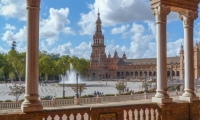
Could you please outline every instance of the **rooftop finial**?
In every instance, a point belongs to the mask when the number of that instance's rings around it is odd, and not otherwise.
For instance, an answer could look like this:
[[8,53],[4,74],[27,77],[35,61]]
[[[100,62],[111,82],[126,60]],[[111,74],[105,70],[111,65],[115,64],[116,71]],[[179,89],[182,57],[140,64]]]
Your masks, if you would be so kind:
[[183,49],[183,44],[181,42],[181,46],[180,47],[182,51]]
[[99,10],[99,6],[98,9],[98,18],[100,15]]

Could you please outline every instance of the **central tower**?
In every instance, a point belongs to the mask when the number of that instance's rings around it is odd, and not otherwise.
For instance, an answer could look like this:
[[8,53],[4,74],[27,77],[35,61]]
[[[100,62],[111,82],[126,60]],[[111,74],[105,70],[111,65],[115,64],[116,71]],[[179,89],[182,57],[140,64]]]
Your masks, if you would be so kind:
[[104,37],[102,33],[101,26],[102,23],[100,18],[100,14],[99,11],[97,15],[98,17],[96,21],[96,30],[94,35],[93,36],[92,52],[90,58],[90,68],[101,69],[105,68],[106,64],[106,57],[105,48],[106,46],[104,44]]

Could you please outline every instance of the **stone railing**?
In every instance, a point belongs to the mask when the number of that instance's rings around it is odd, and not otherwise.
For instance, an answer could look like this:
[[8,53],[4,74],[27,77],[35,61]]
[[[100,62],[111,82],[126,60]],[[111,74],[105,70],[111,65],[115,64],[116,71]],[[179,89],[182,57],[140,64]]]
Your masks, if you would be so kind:
[[[124,101],[137,100],[146,99],[150,99],[156,94],[154,93],[149,93],[147,94],[139,94],[125,95],[109,96],[98,97],[86,98],[80,98],[80,104],[94,104],[99,103],[116,102]],[[75,105],[74,100],[75,99],[57,99],[53,100],[41,100],[41,104],[45,107],[52,107],[57,106],[55,107],[64,106],[68,106]],[[0,102],[0,108],[1,110],[6,109],[20,109],[21,105],[22,102]],[[174,96],[176,95],[175,92],[173,92],[169,94],[171,95],[169,96]]]
[[0,109],[20,109],[21,105],[22,102],[0,102]]
[[129,104],[118,103],[112,104],[101,104],[90,106],[85,105],[83,106],[77,106],[60,107],[44,109],[42,112],[37,112],[23,113],[22,114],[20,110],[16,112],[8,111],[10,113],[1,113],[0,118],[0,120],[13,120],[11,119],[20,120],[73,120],[125,120],[199,120],[200,118],[199,114],[200,108],[200,102],[196,102],[190,103],[182,101],[177,101],[175,102],[164,104],[150,103],[146,103],[134,104],[134,102],[133,102]]

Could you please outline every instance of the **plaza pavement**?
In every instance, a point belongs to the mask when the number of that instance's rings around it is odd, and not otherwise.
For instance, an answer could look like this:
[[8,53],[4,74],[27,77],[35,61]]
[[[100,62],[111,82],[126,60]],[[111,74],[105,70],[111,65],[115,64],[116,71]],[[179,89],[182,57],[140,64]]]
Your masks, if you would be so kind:
[[[85,82],[86,84],[86,88],[87,88],[82,94],[82,96],[85,95],[93,94],[95,90],[96,92],[98,91],[104,94],[116,94],[117,92],[115,85],[118,82],[112,81],[92,81],[90,82]],[[44,85],[40,84],[38,85],[39,93],[40,97],[43,97],[48,95],[52,96],[61,97],[63,96],[63,86],[59,86],[54,83],[48,83]],[[9,83],[7,84],[0,84],[0,89],[1,87],[0,94],[0,100],[14,100],[15,98],[14,96],[10,95],[8,95],[10,90],[9,87],[9,86],[13,86],[15,84]],[[135,92],[141,89],[141,87],[138,87],[143,83],[139,82],[127,82],[127,87],[129,88],[129,92],[131,89],[132,91],[134,90]],[[72,87],[64,87],[65,91],[65,96],[75,96],[76,93],[70,88]],[[24,95],[21,95],[19,98],[19,100],[24,99]],[[24,85],[23,83],[22,85]]]

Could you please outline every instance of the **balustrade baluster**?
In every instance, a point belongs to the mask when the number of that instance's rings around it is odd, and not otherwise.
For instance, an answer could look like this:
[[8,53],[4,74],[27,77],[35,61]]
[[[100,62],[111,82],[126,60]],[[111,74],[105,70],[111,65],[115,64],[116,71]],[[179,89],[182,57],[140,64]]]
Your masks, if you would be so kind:
[[146,113],[148,113],[147,120],[151,120],[151,108],[147,109],[148,112]]
[[73,113],[74,119],[75,120],[77,120],[77,115],[79,114],[75,114],[75,116]]
[[136,117],[135,114],[135,109],[130,110],[132,111],[132,120],[136,120],[135,117]]
[[157,120],[156,111],[156,109],[153,109],[153,120]]
[[50,115],[52,119],[52,120],[56,120],[55,117],[57,115]]
[[127,111],[125,109],[124,112],[125,120],[127,120]]
[[44,116],[43,119],[43,120],[47,120],[48,116]]
[[88,113],[87,112],[88,117],[87,120],[92,120],[90,118],[90,114]]
[[129,110],[127,110],[127,120],[130,120]]
[[81,114],[80,112],[81,118],[81,120],[84,120],[84,113]]
[[137,120],[140,120],[140,109],[137,109]]
[[59,120],[62,120],[63,116],[62,114],[58,114]]
[[145,108],[142,108],[142,112],[143,116],[142,114],[142,120],[146,120],[146,115]]

